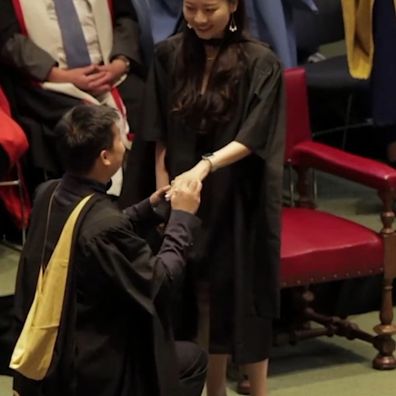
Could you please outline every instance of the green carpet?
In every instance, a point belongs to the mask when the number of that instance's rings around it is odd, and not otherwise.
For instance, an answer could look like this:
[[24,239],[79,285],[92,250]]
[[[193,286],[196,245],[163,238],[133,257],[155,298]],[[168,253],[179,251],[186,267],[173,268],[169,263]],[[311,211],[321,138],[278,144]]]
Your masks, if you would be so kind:
[[[333,396],[339,394],[351,396],[373,396],[377,395],[390,396],[396,395],[396,371],[378,371],[371,368],[371,361],[375,355],[375,350],[371,345],[358,340],[350,341],[338,337],[330,338],[322,338],[303,342],[295,347],[290,346],[274,349],[270,372],[270,387],[272,396],[302,396],[310,395]],[[368,314],[356,316],[354,319],[362,329],[369,331],[378,321],[378,314],[374,312]]]
[[[323,337],[313,340],[305,341],[295,346],[289,346],[277,347],[273,349],[272,358],[270,362],[269,387],[271,396],[309,396],[313,395],[330,396],[344,395],[351,396],[396,396],[396,371],[378,371],[371,368],[371,361],[375,354],[375,350],[368,344],[358,340],[350,341],[338,337],[330,338]],[[362,329],[369,330],[378,321],[376,312],[353,317]],[[234,383],[230,383],[228,396],[236,395]]]
[[[8,248],[1,244],[0,245],[0,296],[10,295],[14,293],[14,288],[16,273],[17,266],[19,255],[16,251]],[[0,392],[0,396],[4,396],[1,394]]]
[[[353,396],[396,396],[396,371],[378,371],[371,368],[370,364],[375,352],[371,345],[358,341],[349,341],[335,337],[333,338],[324,338],[302,342],[296,346],[287,346],[274,348],[270,366],[269,387],[271,396]],[[377,312],[357,316],[356,320],[362,328],[369,328],[377,322]],[[0,396],[11,396],[11,380],[7,377],[0,377]],[[238,395],[235,391],[235,384],[230,382],[228,396]]]

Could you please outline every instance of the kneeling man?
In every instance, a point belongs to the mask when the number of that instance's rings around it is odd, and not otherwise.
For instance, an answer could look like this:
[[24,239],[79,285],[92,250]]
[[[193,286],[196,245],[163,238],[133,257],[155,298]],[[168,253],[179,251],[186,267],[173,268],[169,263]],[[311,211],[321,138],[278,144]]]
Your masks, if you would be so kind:
[[201,183],[182,186],[170,198],[171,212],[164,234],[162,245],[157,255],[153,254],[145,240],[139,236],[139,230],[162,220],[157,214],[158,205],[162,205],[167,188],[157,191],[144,201],[121,212],[106,195],[106,190],[113,174],[121,167],[125,150],[118,131],[116,110],[104,106],[80,105],[68,112],[59,123],[56,131],[59,138],[59,155],[67,172],[60,181],[50,181],[40,186],[36,195],[28,238],[23,250],[19,266],[16,289],[16,336],[20,334],[33,301],[40,272],[44,273],[68,217],[79,202],[86,196],[94,195],[81,213],[74,231],[59,328],[51,363],[43,380],[33,380],[15,371],[14,391],[21,396],[191,396],[200,396],[206,374],[206,355],[194,344],[173,342],[168,311],[183,274],[186,254],[192,244],[194,231],[199,225],[199,221],[194,215],[199,206]]

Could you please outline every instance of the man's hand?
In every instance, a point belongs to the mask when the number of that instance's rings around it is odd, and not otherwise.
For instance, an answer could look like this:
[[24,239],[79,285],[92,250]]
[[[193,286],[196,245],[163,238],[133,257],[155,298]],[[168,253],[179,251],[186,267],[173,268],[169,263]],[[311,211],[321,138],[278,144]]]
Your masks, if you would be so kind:
[[90,65],[85,67],[70,69],[63,69],[56,67],[52,68],[48,76],[48,81],[53,82],[66,82],[74,84],[78,88],[95,96],[98,96],[110,91],[112,86],[110,74],[106,71],[102,71],[98,65]]
[[153,208],[157,206],[163,199],[164,201],[165,194],[170,190],[170,186],[169,185],[161,188],[154,192],[149,198],[150,204]]
[[117,59],[113,59],[111,63],[106,65],[102,65],[98,66],[98,67],[100,71],[108,73],[109,80],[108,82],[112,84],[112,85],[116,83],[123,75],[127,73],[128,69],[128,65],[127,64],[124,60],[116,58]]
[[172,209],[185,211],[195,215],[199,207],[200,203],[200,194],[202,187],[202,182],[195,180],[195,181],[183,182],[179,183],[178,187],[172,188],[172,193],[170,199]]

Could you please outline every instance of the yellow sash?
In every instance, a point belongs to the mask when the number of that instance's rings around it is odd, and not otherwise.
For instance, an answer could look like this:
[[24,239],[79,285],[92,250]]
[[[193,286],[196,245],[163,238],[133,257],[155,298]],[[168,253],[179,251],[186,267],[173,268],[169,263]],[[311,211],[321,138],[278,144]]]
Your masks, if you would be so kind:
[[[362,79],[368,79],[371,73],[373,61],[374,48],[373,35],[373,10],[374,0],[342,0],[342,4],[345,32],[345,39],[347,51],[347,55],[350,74],[355,78]],[[396,0],[394,0],[395,10],[396,13]]]
[[30,379],[40,380],[45,377],[50,366],[57,337],[61,318],[70,258],[74,228],[80,213],[86,204],[93,195],[89,195],[80,201],[67,220],[45,271],[41,267],[38,280],[34,299],[21,333],[15,347],[11,358],[10,367]]
[[342,0],[343,13],[345,32],[345,39],[347,51],[347,55],[350,74],[355,78],[361,79],[365,79],[369,78],[371,71],[374,51],[374,47],[372,31],[372,13],[374,0]]

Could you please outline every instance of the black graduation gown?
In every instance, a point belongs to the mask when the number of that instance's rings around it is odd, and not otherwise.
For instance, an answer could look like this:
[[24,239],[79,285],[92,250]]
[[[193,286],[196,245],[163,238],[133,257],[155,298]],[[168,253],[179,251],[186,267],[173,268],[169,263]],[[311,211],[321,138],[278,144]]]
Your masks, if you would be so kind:
[[[175,359],[173,338],[168,330],[166,307],[174,289],[180,281],[184,266],[184,258],[192,240],[192,232],[199,223],[198,219],[184,212],[173,211],[167,227],[163,244],[158,256],[153,256],[147,244],[135,232],[135,224],[156,220],[147,200],[123,214],[114,206],[96,184],[65,175],[55,195],[50,217],[44,263],[53,250],[68,215],[81,198],[96,191],[98,197],[83,212],[74,238],[72,264],[69,271],[61,322],[53,359],[47,376],[41,381],[33,381],[15,373],[14,388],[22,396],[81,396],[85,395],[106,396],[179,396],[177,363]],[[20,333],[33,299],[40,265],[50,196],[54,188],[50,186],[40,190],[34,206],[30,231],[19,265],[15,298],[16,334]]]
[[242,44],[247,59],[246,70],[238,86],[237,102],[233,112],[232,120],[209,134],[203,136],[190,129],[170,115],[172,89],[174,85],[176,60],[180,54],[182,35],[179,34],[159,44],[156,49],[153,67],[147,83],[146,103],[142,139],[149,141],[163,141],[167,148],[166,165],[171,179],[194,166],[205,152],[214,152],[235,139],[254,151],[248,158],[212,173],[205,179],[199,215],[203,222],[203,231],[195,246],[191,259],[196,269],[194,276],[209,279],[211,300],[210,317],[210,353],[232,353],[236,361],[241,363],[259,361],[267,357],[270,343],[270,319],[278,314],[278,281],[280,250],[280,221],[284,139],[284,111],[281,67],[275,56],[264,44],[244,38]]

